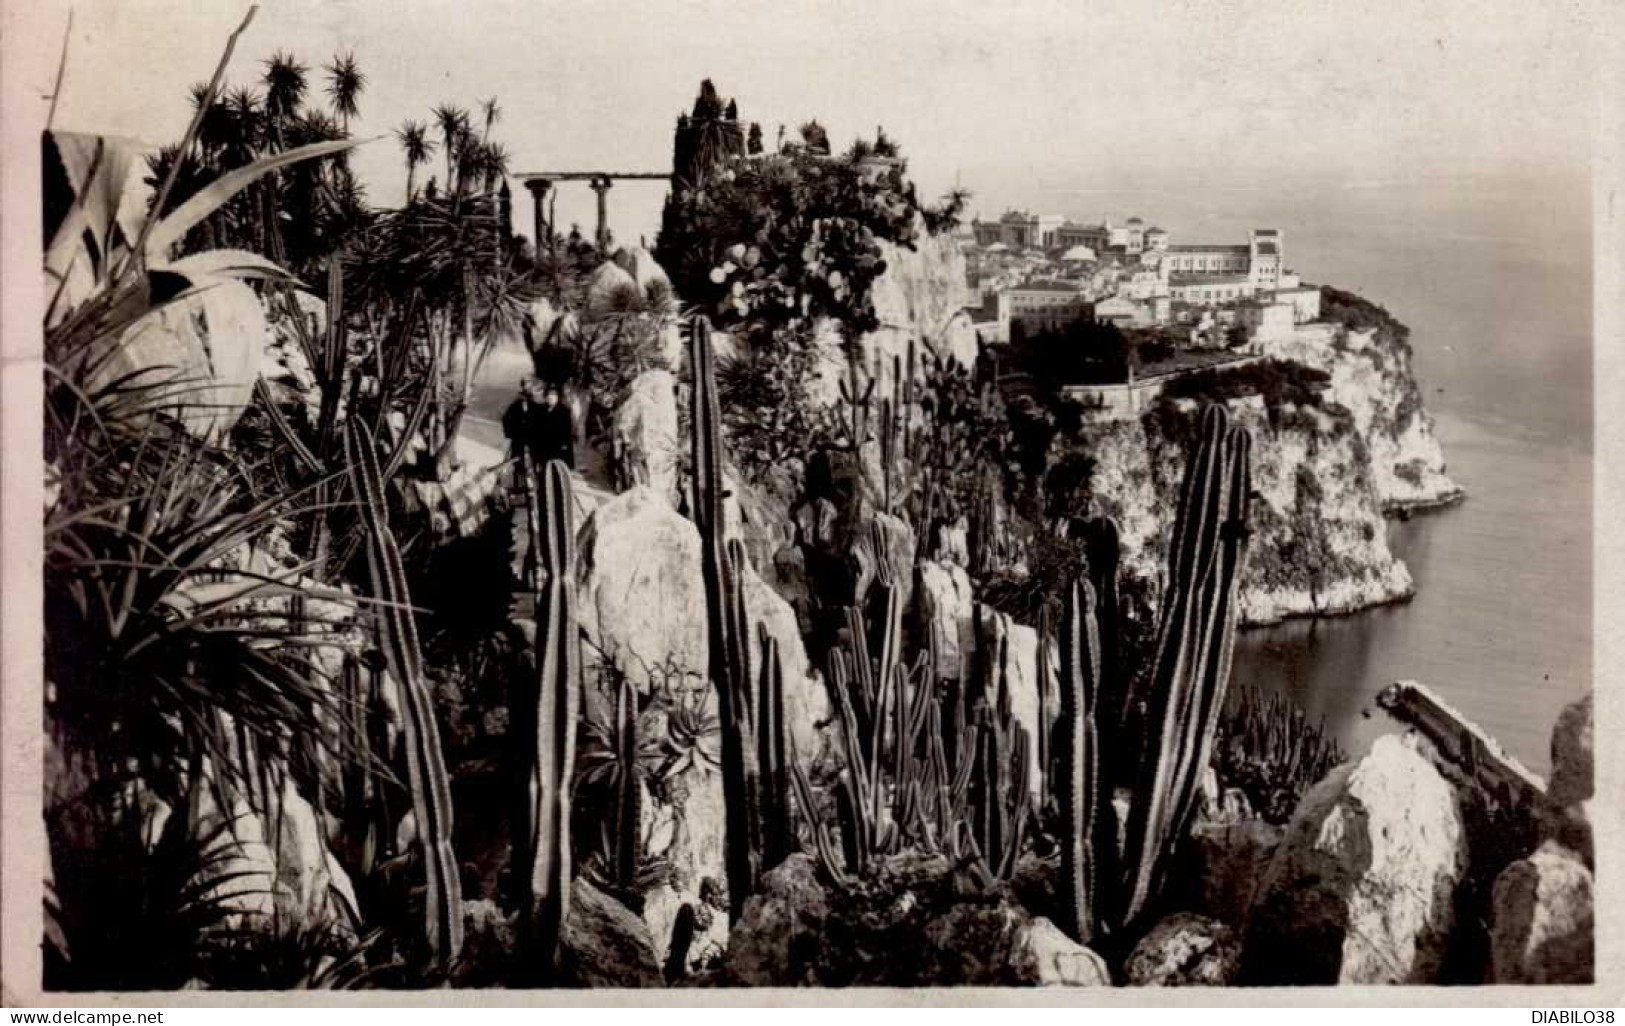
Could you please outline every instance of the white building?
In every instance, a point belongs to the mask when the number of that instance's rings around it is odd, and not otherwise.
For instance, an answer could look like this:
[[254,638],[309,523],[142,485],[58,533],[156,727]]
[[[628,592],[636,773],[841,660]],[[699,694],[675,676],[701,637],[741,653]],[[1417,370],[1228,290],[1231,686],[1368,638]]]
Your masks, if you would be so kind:
[[1094,305],[1075,283],[1060,281],[1035,281],[1003,290],[998,294],[997,303],[998,320],[1007,336],[1012,323],[1020,321],[1029,332],[1058,329],[1092,314]]
[[1235,309],[1235,322],[1244,329],[1249,340],[1277,340],[1290,337],[1295,329],[1294,308],[1287,303],[1250,300],[1240,303]]

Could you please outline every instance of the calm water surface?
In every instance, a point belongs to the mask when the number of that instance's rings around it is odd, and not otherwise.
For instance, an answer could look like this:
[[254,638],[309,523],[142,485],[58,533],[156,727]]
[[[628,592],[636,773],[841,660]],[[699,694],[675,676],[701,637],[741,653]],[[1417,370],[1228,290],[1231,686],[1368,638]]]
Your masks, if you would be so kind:
[[1419,595],[1408,604],[1334,620],[1302,621],[1246,633],[1238,646],[1236,679],[1292,694],[1315,717],[1323,716],[1350,748],[1361,748],[1391,723],[1371,706],[1376,692],[1398,678],[1427,682],[1537,772],[1549,771],[1549,728],[1561,707],[1591,686],[1592,410],[1589,211],[1582,182],[1491,183],[1465,181],[1412,186],[1367,182],[1321,192],[1287,237],[1293,263],[1310,279],[1353,289],[1389,307],[1411,329],[1418,374],[1453,476],[1470,495],[1462,506],[1390,524],[1390,543],[1413,572]]

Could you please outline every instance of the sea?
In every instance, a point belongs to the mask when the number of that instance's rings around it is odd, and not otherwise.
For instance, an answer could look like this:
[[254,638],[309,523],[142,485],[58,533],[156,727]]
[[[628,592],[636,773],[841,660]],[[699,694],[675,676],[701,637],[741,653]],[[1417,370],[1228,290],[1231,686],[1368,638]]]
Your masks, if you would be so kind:
[[1056,186],[1033,198],[1034,209],[1064,211],[1080,221],[1137,216],[1170,230],[1174,242],[1243,242],[1250,227],[1277,227],[1285,233],[1286,262],[1308,282],[1336,285],[1384,305],[1411,329],[1416,372],[1453,478],[1467,490],[1463,504],[1389,523],[1389,544],[1411,570],[1418,594],[1411,601],[1338,618],[1305,619],[1244,631],[1238,640],[1232,683],[1289,695],[1354,754],[1395,725],[1373,703],[1380,689],[1400,679],[1423,682],[1499,740],[1507,751],[1537,773],[1548,774],[1550,729],[1561,708],[1592,687],[1592,248],[1589,182],[1583,177],[1466,175],[1422,180],[1358,178],[1228,188],[1199,180],[1100,190]]

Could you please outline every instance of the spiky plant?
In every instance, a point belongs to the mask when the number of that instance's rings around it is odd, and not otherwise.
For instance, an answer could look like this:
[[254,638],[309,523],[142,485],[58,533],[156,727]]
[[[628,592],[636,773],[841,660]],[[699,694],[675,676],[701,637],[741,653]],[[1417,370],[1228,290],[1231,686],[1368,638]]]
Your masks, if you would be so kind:
[[417,169],[427,163],[436,145],[429,137],[427,128],[422,121],[407,119],[395,132],[395,137],[401,145],[407,169],[406,202],[410,206],[416,195],[415,182]]
[[356,60],[352,50],[341,54],[336,54],[325,68],[328,80],[326,90],[334,113],[338,118],[343,130],[347,133],[350,119],[359,114],[358,101],[367,81]]

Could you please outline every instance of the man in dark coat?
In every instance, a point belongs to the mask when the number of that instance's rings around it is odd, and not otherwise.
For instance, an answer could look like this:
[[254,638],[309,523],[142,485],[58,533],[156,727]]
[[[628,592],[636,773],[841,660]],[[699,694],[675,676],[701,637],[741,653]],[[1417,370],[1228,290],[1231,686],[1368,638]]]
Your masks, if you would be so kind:
[[575,467],[574,426],[570,408],[562,402],[558,387],[550,384],[545,386],[533,379],[523,386],[520,395],[503,415],[504,434],[510,440],[515,458],[527,450],[539,473],[553,459],[562,460],[572,471]]

